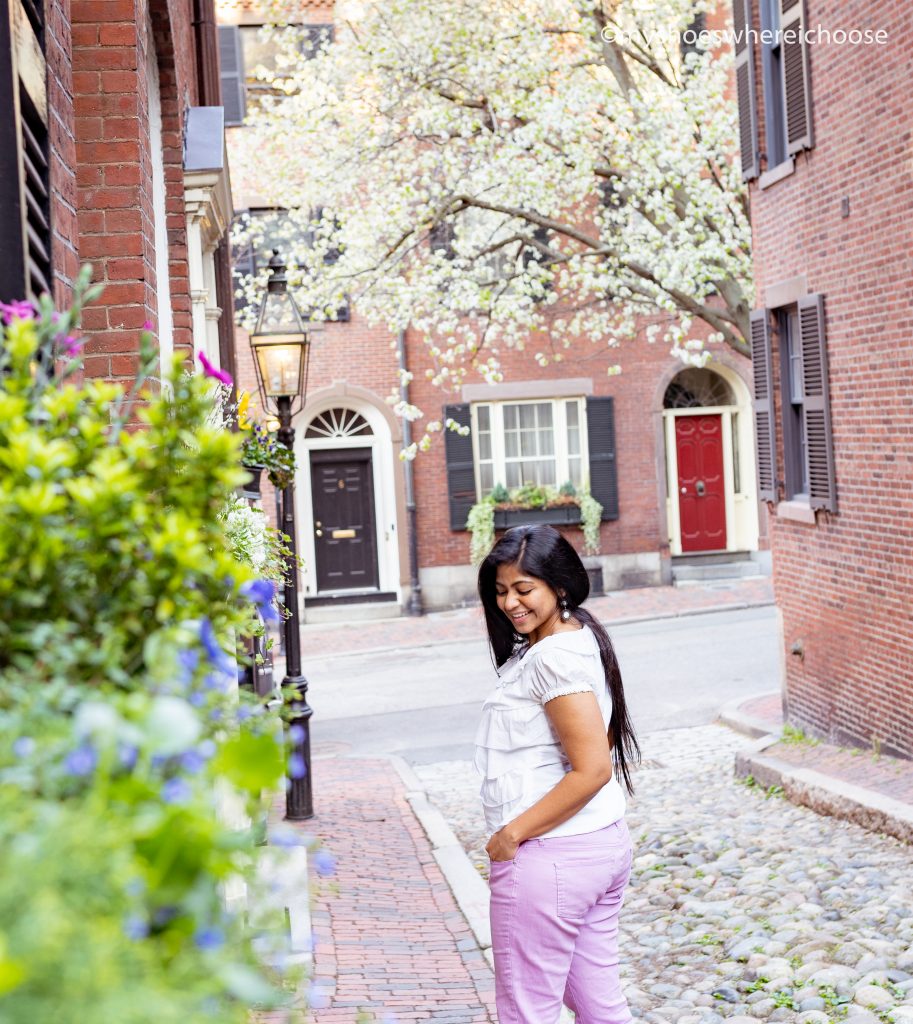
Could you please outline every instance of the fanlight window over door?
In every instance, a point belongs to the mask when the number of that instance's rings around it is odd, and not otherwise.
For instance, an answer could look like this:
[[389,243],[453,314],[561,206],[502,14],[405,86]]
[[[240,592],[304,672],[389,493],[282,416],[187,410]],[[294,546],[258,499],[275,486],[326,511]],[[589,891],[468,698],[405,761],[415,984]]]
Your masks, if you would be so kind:
[[324,438],[341,439],[359,436],[372,435],[373,431],[365,418],[359,413],[353,410],[344,408],[333,408],[318,415],[310,423],[305,434],[305,438]]
[[706,368],[690,368],[680,371],[668,386],[664,396],[664,409],[680,409],[706,407],[731,406],[736,404],[734,395],[730,386],[722,376]]

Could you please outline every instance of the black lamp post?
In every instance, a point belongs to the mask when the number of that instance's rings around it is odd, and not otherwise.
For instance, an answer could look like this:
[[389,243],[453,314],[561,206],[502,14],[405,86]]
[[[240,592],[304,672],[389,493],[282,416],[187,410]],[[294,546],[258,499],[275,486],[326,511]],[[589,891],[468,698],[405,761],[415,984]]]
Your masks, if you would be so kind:
[[[250,338],[263,407],[276,414],[279,422],[277,438],[287,449],[294,450],[293,414],[302,408],[306,393],[310,343],[308,331],[293,298],[288,292],[285,265],[276,249],[268,264],[271,273],[260,309],[256,327]],[[293,478],[282,491],[282,530],[289,537],[284,600],[287,617],[284,624],[286,672],[281,684],[284,702],[290,711],[288,718],[289,774],[286,802],[286,819],[295,821],[313,818],[309,721],[313,713],[307,702],[307,682],[301,671],[300,629],[297,578],[298,573]]]

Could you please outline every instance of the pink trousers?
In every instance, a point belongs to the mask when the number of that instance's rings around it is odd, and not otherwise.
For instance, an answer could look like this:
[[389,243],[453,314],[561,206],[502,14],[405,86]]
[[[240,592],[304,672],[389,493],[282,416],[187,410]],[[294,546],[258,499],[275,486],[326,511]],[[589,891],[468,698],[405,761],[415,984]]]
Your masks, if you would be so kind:
[[490,910],[496,984],[496,1002],[499,1024],[557,1024],[563,1002],[576,1014],[576,1024],[629,1024],[632,1020],[619,979],[618,917],[631,868],[632,850],[626,823],[622,820],[598,831],[576,836],[526,840],[512,861],[492,862],[490,878],[491,899]]

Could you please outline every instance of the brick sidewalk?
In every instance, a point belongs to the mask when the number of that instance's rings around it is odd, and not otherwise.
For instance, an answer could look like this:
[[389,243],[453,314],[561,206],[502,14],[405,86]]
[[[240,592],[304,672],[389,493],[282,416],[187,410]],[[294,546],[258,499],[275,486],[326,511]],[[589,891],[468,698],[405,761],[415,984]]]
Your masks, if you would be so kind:
[[[433,613],[417,618],[401,617],[377,621],[360,622],[354,630],[351,622],[328,624],[305,624],[302,628],[302,649],[305,656],[339,648],[336,653],[363,653],[367,651],[425,646],[451,641],[483,639],[484,623],[479,606],[451,611]],[[725,610],[773,603],[772,584],[768,577],[685,587],[654,587],[617,591],[588,601],[586,607],[608,626],[636,620],[676,616],[711,610]]]
[[[847,783],[906,804],[913,807],[913,762],[877,753],[873,748],[863,749],[835,745],[797,736],[764,748],[763,756],[776,758],[795,768],[810,769],[838,781]],[[779,735],[783,728],[782,701],[779,692],[747,700],[738,707],[741,713],[768,726],[772,735]]]
[[302,831],[318,837],[337,862],[333,878],[311,878],[315,892],[312,908],[315,949],[313,981],[326,1005],[306,1018],[316,1024],[354,1024],[360,1011],[366,1011],[366,1020],[380,1024],[432,1021],[466,1024],[494,1021],[493,976],[434,858],[430,844],[406,800],[404,783],[388,760],[325,758],[313,761],[313,776],[316,817],[300,826]]

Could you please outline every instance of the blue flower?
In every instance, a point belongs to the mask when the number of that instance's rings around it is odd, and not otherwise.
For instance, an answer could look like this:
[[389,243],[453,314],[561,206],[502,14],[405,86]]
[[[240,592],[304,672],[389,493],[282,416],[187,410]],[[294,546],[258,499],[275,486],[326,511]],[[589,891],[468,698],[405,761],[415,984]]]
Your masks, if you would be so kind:
[[240,589],[241,595],[249,599],[255,604],[260,615],[265,622],[280,622],[280,617],[273,603],[276,591],[275,582],[265,579],[259,579],[244,584]]
[[136,765],[138,757],[138,749],[134,746],[124,743],[119,743],[118,748],[118,761],[123,768],[130,770]]
[[216,950],[224,944],[224,935],[220,929],[213,927],[207,927],[197,931],[194,937],[194,943],[200,949],[206,951]]
[[146,937],[149,933],[149,925],[145,918],[136,915],[132,915],[125,920],[123,927],[124,934],[132,940],[137,941]]
[[68,774],[79,777],[89,776],[94,770],[97,760],[96,754],[92,746],[84,745],[68,753],[64,761],[64,767]]
[[182,767],[191,774],[198,774],[205,767],[206,759],[198,750],[190,750],[181,755],[180,762]]
[[271,845],[283,848],[294,848],[302,845],[306,845],[306,837],[291,827],[283,826],[270,830],[269,837],[269,843]]
[[304,741],[306,733],[304,727],[298,724],[294,724],[290,726],[288,733],[291,744],[295,746],[299,745]]
[[323,849],[316,851],[313,858],[315,869],[320,877],[331,877],[336,871],[336,861],[332,854],[328,851]]
[[204,705],[206,701],[205,695],[200,691],[192,691],[187,698],[189,703],[195,707],[200,707]]
[[161,797],[164,802],[168,804],[180,804],[185,803],[191,798],[192,794],[190,786],[184,779],[175,777],[166,781],[161,790]]
[[309,989],[307,1001],[310,1008],[315,1009],[321,1009],[325,1008],[329,1005],[329,1001],[325,992],[316,983],[312,983]]
[[305,777],[307,773],[307,769],[303,757],[298,754],[292,754],[288,760],[288,774],[291,779],[301,779]]
[[236,667],[234,662],[221,647],[216,636],[211,621],[205,617],[200,624],[200,640],[209,661],[216,670],[234,678],[236,673]]
[[34,739],[24,736],[18,738],[14,743],[12,747],[13,754],[18,758],[27,758],[34,752],[36,745]]
[[215,742],[211,739],[204,739],[197,748],[201,756],[207,759],[211,758],[215,753],[217,748]]
[[193,648],[181,650],[178,654],[177,658],[179,666],[181,670],[180,677],[180,681],[184,683],[189,683],[195,674],[199,661],[199,651]]

